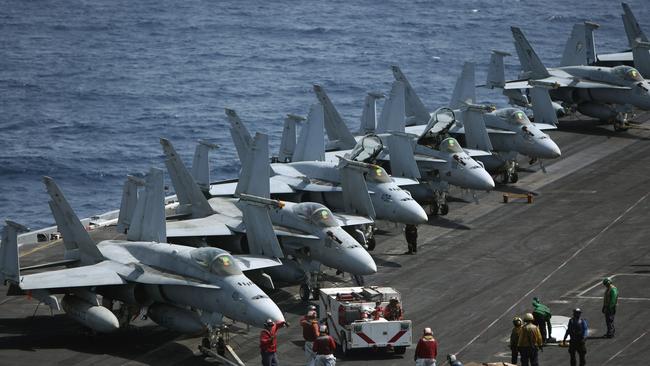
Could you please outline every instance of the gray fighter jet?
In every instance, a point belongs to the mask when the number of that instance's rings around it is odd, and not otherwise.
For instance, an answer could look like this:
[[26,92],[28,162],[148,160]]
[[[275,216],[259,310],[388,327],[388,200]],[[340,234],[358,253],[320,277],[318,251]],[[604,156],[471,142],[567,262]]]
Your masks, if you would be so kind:
[[421,184],[404,186],[418,202],[430,204],[432,214],[446,214],[449,208],[446,202],[446,196],[449,184],[471,190],[490,190],[494,188],[494,181],[481,165],[472,158],[477,155],[490,155],[489,151],[463,150],[455,139],[439,139],[434,142],[423,143],[437,122],[438,114],[434,113],[425,129],[419,134],[407,133],[405,125],[406,121],[405,90],[404,83],[397,81],[393,86],[379,118],[376,128],[378,135],[354,136],[347,127],[322,87],[318,85],[313,86],[318,99],[322,103],[325,111],[325,125],[331,145],[337,148],[326,153],[326,160],[335,161],[336,156],[350,152],[350,159],[371,163],[376,163],[389,170],[392,176],[419,180]]
[[[127,304],[121,310],[134,306],[142,308],[141,313],[161,325],[180,332],[197,333],[221,324],[223,316],[261,328],[266,319],[283,320],[283,314],[273,301],[241,272],[281,265],[279,261],[257,256],[233,256],[223,250],[215,248],[194,248],[166,243],[165,235],[162,170],[152,169],[146,179],[145,193],[137,203],[128,240],[105,240],[95,245],[54,181],[48,177],[43,179],[51,199],[49,203],[59,230],[62,234],[65,248],[64,261],[24,268],[22,274],[19,262],[16,235],[24,227],[7,221],[0,250],[0,278],[10,284],[9,295],[28,294],[56,310],[63,309],[70,317],[96,332],[112,332],[124,325],[112,310],[114,300]],[[69,268],[24,275],[25,270],[47,268],[64,264]],[[64,295],[60,303],[56,294]]]
[[622,18],[628,41],[631,50],[622,52],[612,53],[596,53],[593,31],[599,27],[597,23],[587,22],[575,24],[565,47],[561,66],[585,65],[606,66],[611,67],[621,65],[633,66],[646,78],[650,77],[650,43],[642,30],[629,6],[625,3],[622,3],[623,11]]
[[[283,266],[265,270],[271,277],[283,282],[303,281],[300,294],[305,300],[317,286],[321,264],[354,275],[359,284],[363,281],[363,275],[374,274],[377,270],[375,262],[361,244],[345,231],[343,227],[370,224],[374,220],[354,215],[334,214],[324,205],[313,202],[294,203],[270,199],[268,137],[258,133],[253,140],[250,151],[243,163],[240,178],[234,195],[262,206],[268,210],[274,234],[278,236],[284,257]],[[247,221],[240,204],[233,198],[214,197],[207,200],[169,141],[161,139],[167,165],[179,202],[174,220],[167,223],[167,235],[175,241],[184,242],[188,239],[199,239],[203,243],[211,244],[216,240],[216,244],[222,243],[233,251],[260,254],[250,241],[238,240],[243,233],[255,228],[259,224],[254,220]],[[226,235],[236,240],[224,240]],[[265,237],[273,236],[269,231]]]
[[650,85],[635,68],[627,66],[618,66],[613,68],[592,66],[569,66],[547,69],[543,64],[519,28],[511,27],[515,41],[515,45],[523,71],[522,77],[518,80],[509,81],[505,83],[505,89],[526,89],[535,86],[546,86],[551,88],[550,93],[552,99],[561,101],[569,105],[575,105],[578,111],[584,114],[613,124],[616,130],[626,129],[629,116],[634,107],[650,111]]
[[[312,107],[301,132],[300,137],[291,158],[291,163],[271,163],[271,173],[270,184],[272,196],[297,202],[306,201],[323,203],[335,211],[341,211],[368,216],[372,218],[407,224],[419,224],[426,223],[428,219],[425,211],[401,186],[419,184],[417,180],[400,178],[392,179],[381,166],[349,161],[341,157],[339,161],[325,161],[325,144],[323,130],[323,108],[319,103]],[[231,125],[231,132],[239,154],[249,154],[252,138],[243,123],[234,110],[227,109],[226,113]],[[217,184],[212,184],[209,193],[213,196],[234,195],[234,183]],[[291,146],[286,140],[292,138],[286,135],[280,146]],[[362,175],[348,173],[351,169],[361,171]],[[246,157],[240,155],[240,161]]]

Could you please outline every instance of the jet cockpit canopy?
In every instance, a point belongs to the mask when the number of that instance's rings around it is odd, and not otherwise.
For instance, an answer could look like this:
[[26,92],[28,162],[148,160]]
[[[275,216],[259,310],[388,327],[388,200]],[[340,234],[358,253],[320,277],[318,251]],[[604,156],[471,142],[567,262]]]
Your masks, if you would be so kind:
[[202,267],[207,269],[212,273],[222,276],[239,275],[243,273],[231,255],[221,249],[209,247],[204,247],[195,249],[190,252],[190,257],[198,264]]
[[300,217],[322,227],[332,227],[339,226],[337,222],[334,218],[332,212],[328,208],[321,204],[312,202],[304,202],[296,204],[293,208],[293,211]]

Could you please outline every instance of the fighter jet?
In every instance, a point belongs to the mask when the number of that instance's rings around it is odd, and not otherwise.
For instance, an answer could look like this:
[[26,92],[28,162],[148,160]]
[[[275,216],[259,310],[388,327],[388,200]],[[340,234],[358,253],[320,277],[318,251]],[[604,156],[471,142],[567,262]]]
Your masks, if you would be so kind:
[[[96,332],[105,333],[115,331],[126,324],[120,322],[112,310],[113,301],[142,308],[141,313],[160,325],[177,331],[195,334],[220,325],[223,316],[261,328],[267,319],[283,320],[283,314],[273,301],[242,272],[280,265],[280,261],[256,256],[233,256],[223,250],[215,248],[194,248],[166,243],[164,218],[162,170],[152,169],[146,179],[145,193],[137,203],[128,240],[104,240],[95,245],[52,178],[45,177],[44,182],[51,199],[49,203],[65,246],[64,261],[42,264],[21,270],[18,257],[17,232],[26,228],[8,221],[5,227],[0,250],[0,279],[10,284],[9,295],[30,295],[54,310],[64,310],[68,316]],[[24,275],[24,270],[48,268],[64,264],[69,268]],[[61,302],[55,295],[63,295]]]
[[[535,124],[530,121],[524,111],[516,108],[508,108],[496,109],[489,106],[482,106],[474,105],[475,101],[474,63],[466,62],[456,84],[449,107],[458,111],[459,119],[448,132],[453,136],[462,137],[465,142],[465,146],[480,150],[491,151],[492,156],[481,156],[477,158],[483,163],[489,172],[502,172],[504,183],[516,182],[518,178],[516,170],[517,162],[516,158],[518,154],[524,155],[530,158],[530,165],[538,161],[543,169],[542,159],[551,159],[559,157],[561,153],[559,148],[549,135],[542,131],[556,128],[557,119],[551,105],[550,97],[547,90],[539,88],[532,89]],[[408,127],[408,131],[417,127]]]
[[584,114],[613,124],[616,130],[626,129],[628,117],[635,107],[645,110],[650,110],[650,85],[635,68],[627,66],[618,66],[613,68],[592,66],[569,66],[547,69],[543,64],[519,28],[511,27],[515,41],[515,45],[523,71],[523,77],[518,80],[509,81],[505,83],[505,89],[524,89],[536,86],[546,86],[551,88],[550,93],[552,99],[561,101],[570,105],[576,105],[577,110]]
[[[428,219],[425,211],[401,186],[420,184],[417,180],[400,178],[394,179],[389,176],[384,169],[377,165],[355,162],[343,158],[341,153],[338,161],[325,161],[325,140],[323,130],[323,107],[319,104],[314,104],[310,110],[294,152],[291,156],[291,163],[271,163],[271,176],[270,181],[271,195],[293,201],[307,201],[323,203],[335,211],[341,211],[404,224],[419,224],[426,223]],[[227,109],[226,112],[231,126],[230,130],[239,154],[248,154],[252,138],[243,123],[234,110]],[[216,184],[211,185],[210,192],[212,196],[234,195],[234,183]],[[286,135],[280,146],[293,145],[285,140],[292,138]],[[350,169],[360,170],[362,174],[349,174]],[[242,161],[246,156],[239,155]]]
[[376,127],[377,135],[355,136],[350,132],[322,87],[315,84],[314,90],[325,111],[325,127],[332,147],[338,148],[326,153],[326,160],[334,161],[338,155],[349,153],[351,159],[368,163],[376,163],[389,170],[392,176],[419,180],[421,184],[404,186],[412,195],[416,201],[429,204],[433,215],[439,212],[444,215],[448,212],[446,197],[449,184],[472,190],[491,190],[494,186],[494,181],[481,165],[469,155],[489,155],[489,152],[462,149],[456,140],[452,138],[444,141],[438,140],[427,145],[421,143],[437,122],[438,114],[434,114],[430,119],[431,124],[420,134],[407,133],[405,129],[406,118],[405,93],[404,83],[398,81],[394,83],[389,96],[385,103]]
[[597,23],[589,22],[579,23],[574,25],[570,36],[565,46],[561,66],[589,65],[613,67],[620,65],[634,66],[646,78],[650,77],[650,43],[641,28],[628,4],[622,3],[623,11],[622,18],[628,41],[631,50],[617,53],[597,54],[596,52],[593,31],[599,27]]
[[[264,206],[269,212],[274,234],[278,236],[284,257],[283,265],[277,269],[270,268],[264,271],[273,278],[285,282],[303,281],[301,288],[301,297],[306,300],[318,286],[318,278],[321,264],[353,275],[359,284],[363,282],[363,276],[375,273],[377,268],[373,259],[357,240],[344,230],[344,226],[353,226],[373,223],[372,219],[346,214],[334,214],[324,205],[313,202],[295,203],[270,199],[268,137],[258,133],[253,140],[250,151],[243,163],[240,178],[236,188],[235,195]],[[255,249],[247,241],[223,240],[226,235],[236,239],[259,224],[254,220],[247,221],[242,214],[243,208],[232,198],[214,197],[207,200],[169,141],[161,138],[167,165],[179,202],[176,213],[167,224],[168,236],[177,241],[199,238],[204,243],[211,244],[216,240],[216,244],[232,245],[231,250],[239,252],[251,252]]]

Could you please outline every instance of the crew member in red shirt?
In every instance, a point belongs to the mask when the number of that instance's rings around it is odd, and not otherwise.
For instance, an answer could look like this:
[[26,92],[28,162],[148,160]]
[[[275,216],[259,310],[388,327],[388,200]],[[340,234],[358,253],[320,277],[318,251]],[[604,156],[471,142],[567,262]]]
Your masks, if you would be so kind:
[[277,339],[276,334],[280,327],[288,327],[288,323],[284,321],[275,322],[271,319],[268,319],[265,323],[264,328],[260,334],[260,348],[263,366],[277,366],[278,363],[276,355],[277,349]]
[[379,317],[383,317],[384,310],[382,306],[381,308],[381,302],[379,301],[377,301],[375,305],[375,308],[372,313],[372,319],[374,320],[378,320],[381,318]]
[[426,327],[424,330],[423,335],[420,339],[416,347],[414,358],[416,366],[436,366],[437,349],[438,345],[437,341],[433,337],[431,328]]
[[316,359],[315,366],[334,366],[336,362],[336,359],[333,354],[336,348],[336,344],[333,338],[328,335],[328,330],[326,325],[320,325],[320,336],[315,339],[313,346],[313,351],[317,354]]
[[304,347],[305,353],[307,360],[307,364],[311,365],[316,356],[313,350],[313,343],[320,335],[319,326],[317,318],[317,314],[315,310],[310,310],[307,314],[305,318],[300,322],[302,328],[303,336],[305,343]]

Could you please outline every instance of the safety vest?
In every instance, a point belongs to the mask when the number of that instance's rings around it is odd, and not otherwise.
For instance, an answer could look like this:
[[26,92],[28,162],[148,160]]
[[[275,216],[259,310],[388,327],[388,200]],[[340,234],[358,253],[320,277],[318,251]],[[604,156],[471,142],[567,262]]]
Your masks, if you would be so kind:
[[333,338],[326,334],[320,336],[314,341],[313,350],[319,355],[328,355],[333,354],[335,349],[336,349],[336,345]]

